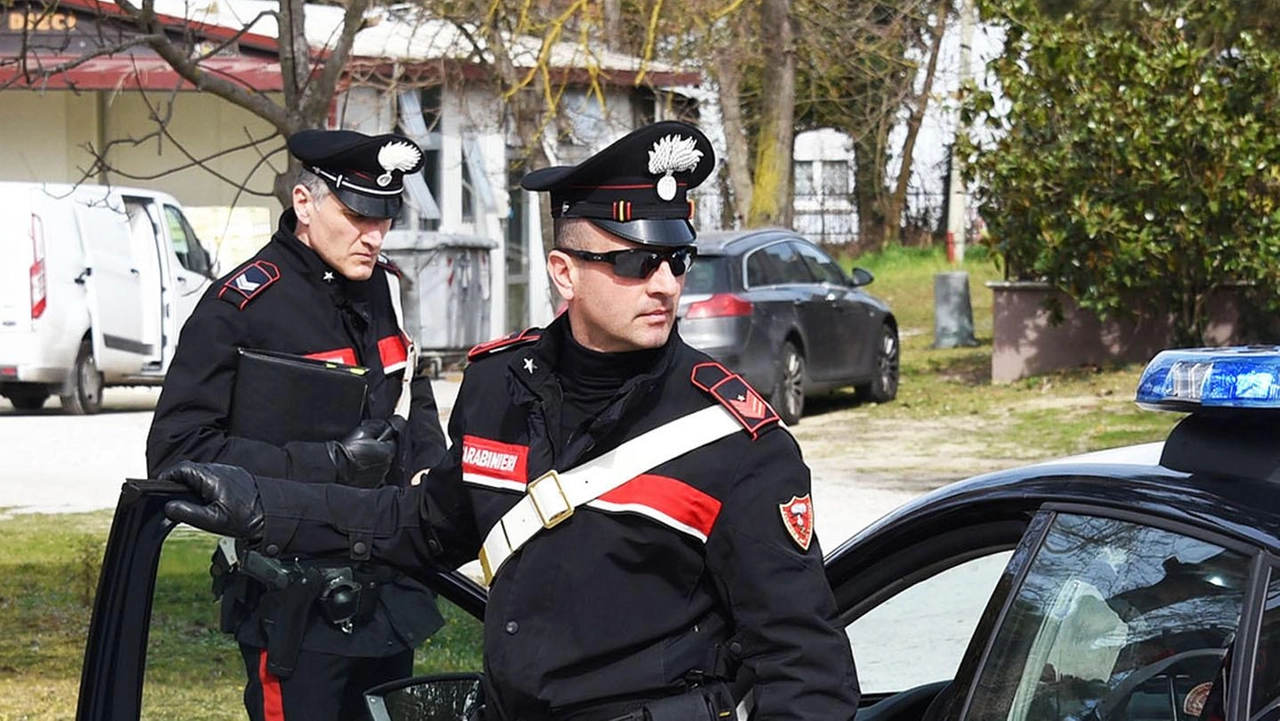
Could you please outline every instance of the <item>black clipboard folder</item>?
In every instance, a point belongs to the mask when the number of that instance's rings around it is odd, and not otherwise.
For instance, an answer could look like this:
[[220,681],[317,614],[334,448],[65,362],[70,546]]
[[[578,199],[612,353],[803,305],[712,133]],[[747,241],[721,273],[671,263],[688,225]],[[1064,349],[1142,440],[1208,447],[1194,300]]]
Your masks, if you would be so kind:
[[238,349],[237,371],[230,409],[229,435],[264,441],[279,446],[295,441],[327,441],[341,438],[359,425],[364,415],[368,385],[367,368],[272,351]]

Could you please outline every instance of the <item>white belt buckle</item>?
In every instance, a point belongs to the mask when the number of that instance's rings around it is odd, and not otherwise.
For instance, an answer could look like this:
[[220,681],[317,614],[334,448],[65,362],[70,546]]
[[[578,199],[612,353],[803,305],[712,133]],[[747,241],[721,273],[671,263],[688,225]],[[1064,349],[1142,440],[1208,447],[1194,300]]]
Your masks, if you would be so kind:
[[[559,524],[573,515],[574,509],[561,485],[559,474],[555,470],[551,470],[528,484],[527,493],[544,528],[549,529]],[[549,483],[551,487],[543,490]]]

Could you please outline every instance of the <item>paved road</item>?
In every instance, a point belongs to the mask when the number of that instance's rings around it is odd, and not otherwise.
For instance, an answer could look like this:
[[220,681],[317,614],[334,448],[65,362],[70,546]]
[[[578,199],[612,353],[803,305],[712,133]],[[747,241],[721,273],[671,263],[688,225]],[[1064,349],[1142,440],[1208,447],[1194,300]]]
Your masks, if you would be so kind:
[[[104,395],[104,412],[93,416],[63,416],[55,397],[44,410],[34,414],[17,412],[6,400],[0,400],[0,490],[0,512],[64,513],[114,508],[122,479],[145,477],[144,442],[159,388],[108,388]],[[827,464],[815,472],[814,491],[817,530],[825,550],[833,550],[839,542],[915,494],[913,490],[898,491],[858,486],[856,471],[839,469]],[[434,383],[437,397],[445,418],[457,395],[458,381],[448,376]]]

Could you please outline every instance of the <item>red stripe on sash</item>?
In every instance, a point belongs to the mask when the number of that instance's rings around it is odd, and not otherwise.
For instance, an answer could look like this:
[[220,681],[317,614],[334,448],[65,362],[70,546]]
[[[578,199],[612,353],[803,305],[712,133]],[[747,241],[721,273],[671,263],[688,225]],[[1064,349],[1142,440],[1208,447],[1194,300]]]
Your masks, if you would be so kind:
[[705,536],[709,534],[718,516],[722,505],[720,501],[680,480],[654,474],[643,474],[601,496],[600,500],[607,503],[644,506],[700,532]]

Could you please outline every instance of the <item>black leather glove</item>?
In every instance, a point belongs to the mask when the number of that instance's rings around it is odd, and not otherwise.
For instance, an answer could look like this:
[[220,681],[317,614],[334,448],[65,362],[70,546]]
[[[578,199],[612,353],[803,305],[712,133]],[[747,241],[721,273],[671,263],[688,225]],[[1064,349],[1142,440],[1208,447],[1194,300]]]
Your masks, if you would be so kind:
[[252,474],[240,467],[221,464],[203,464],[184,461],[159,474],[160,480],[173,481],[184,485],[204,501],[203,505],[183,500],[169,501],[165,507],[165,515],[175,522],[182,522],[212,533],[257,542],[263,538],[265,520],[256,480]]
[[337,471],[338,483],[363,488],[375,488],[383,484],[396,452],[396,427],[386,420],[373,419],[362,421],[360,425],[341,440],[325,442],[326,448]]

